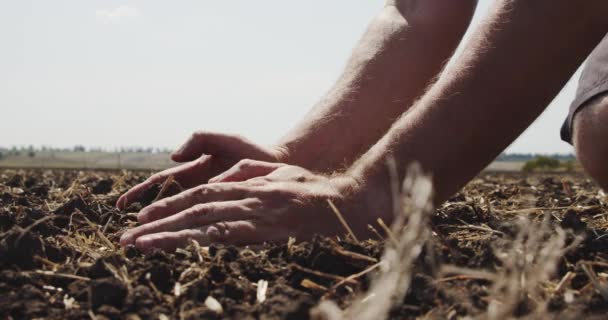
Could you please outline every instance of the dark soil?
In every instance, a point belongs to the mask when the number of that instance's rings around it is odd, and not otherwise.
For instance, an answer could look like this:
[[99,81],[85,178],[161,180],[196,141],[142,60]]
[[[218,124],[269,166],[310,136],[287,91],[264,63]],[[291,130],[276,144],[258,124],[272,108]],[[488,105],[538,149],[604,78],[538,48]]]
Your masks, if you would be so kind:
[[[381,258],[385,239],[371,239],[357,243],[345,237],[339,238],[316,237],[312,242],[267,244],[255,248],[216,246],[201,248],[193,244],[172,254],[156,251],[145,255],[132,247],[120,248],[118,241],[123,231],[136,224],[135,212],[155,199],[163,186],[148,191],[143,201],[121,212],[114,205],[119,195],[146,177],[147,173],[22,170],[0,170],[0,319],[46,318],[51,319],[158,319],[164,315],[172,319],[308,319],[310,310],[323,299],[331,299],[343,308],[347,308],[358,294],[368,289],[371,273],[334,289],[336,283],[375,264]],[[491,299],[488,295],[489,281],[472,277],[441,278],[435,265],[446,264],[494,272],[502,266],[493,249],[496,244],[509,240],[518,232],[514,219],[523,215],[536,222],[548,216],[552,224],[567,230],[571,242],[575,235],[583,236],[581,244],[562,258],[557,273],[545,287],[552,317],[563,318],[602,316],[608,311],[608,304],[596,290],[583,266],[588,266],[604,286],[608,277],[608,206],[596,186],[582,175],[508,174],[487,174],[479,177],[435,212],[431,219],[434,237],[416,264],[410,290],[402,303],[395,304],[390,317],[396,319],[424,317],[443,319],[478,315],[485,312]],[[523,296],[513,315],[526,316],[536,308],[537,301]],[[262,304],[255,298],[259,280],[268,281],[267,299]],[[215,310],[205,303],[210,296],[222,305],[222,311]],[[571,276],[557,292],[554,287],[570,272]],[[180,186],[166,188],[166,196],[180,191]]]

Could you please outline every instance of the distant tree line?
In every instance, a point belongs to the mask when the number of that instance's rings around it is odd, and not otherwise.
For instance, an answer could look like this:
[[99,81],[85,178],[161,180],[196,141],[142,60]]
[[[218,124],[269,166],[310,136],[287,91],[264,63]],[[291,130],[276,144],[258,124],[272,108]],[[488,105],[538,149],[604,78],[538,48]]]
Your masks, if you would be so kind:
[[92,147],[88,148],[82,145],[76,145],[70,148],[65,147],[61,148],[48,146],[44,146],[36,147],[32,145],[27,146],[13,146],[9,148],[5,147],[0,147],[0,160],[8,156],[17,156],[26,155],[30,157],[35,157],[37,153],[46,153],[79,152],[106,153],[168,153],[172,151],[168,148],[132,146],[126,147],[105,148],[99,147]]
[[[127,146],[110,148],[98,147],[86,147],[82,145],[76,145],[70,148],[63,147],[61,148],[49,146],[42,146],[38,147],[31,145],[27,146],[13,146],[9,148],[5,147],[0,147],[0,160],[7,156],[12,156],[27,155],[30,157],[35,157],[36,153],[43,152],[82,152],[105,153],[170,153],[171,149],[167,148],[132,146]],[[563,162],[576,160],[574,154],[543,154],[543,155],[532,153],[503,153],[495,159],[498,161],[509,161],[526,162],[531,161],[539,157],[543,157],[555,159]]]
[[503,153],[495,159],[498,161],[508,161],[525,162],[530,161],[536,159],[540,157],[555,159],[563,162],[568,161],[572,161],[576,160],[575,155],[573,154],[547,154],[525,153]]
[[577,164],[575,160],[565,160],[565,161],[550,157],[544,156],[540,156],[536,158],[528,161],[527,161],[522,169],[522,170],[526,172],[541,171],[557,171],[561,170],[569,172],[573,172],[576,168]]

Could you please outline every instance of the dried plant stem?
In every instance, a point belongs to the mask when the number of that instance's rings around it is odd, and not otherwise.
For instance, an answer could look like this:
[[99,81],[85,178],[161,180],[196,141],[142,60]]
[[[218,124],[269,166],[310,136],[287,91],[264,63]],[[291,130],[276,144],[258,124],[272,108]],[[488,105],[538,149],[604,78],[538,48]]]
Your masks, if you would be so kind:
[[174,181],[175,179],[173,175],[170,175],[163,183],[161,189],[153,201],[154,202],[155,202],[161,199],[167,191],[170,186]]
[[379,262],[358,273],[352,275],[337,283],[331,287],[330,291],[335,291],[335,290],[349,281],[353,281],[367,274],[380,267],[383,263],[384,262]]
[[352,261],[361,262],[372,263],[377,263],[378,261],[377,259],[361,254],[349,251],[343,249],[338,247],[334,247],[332,251],[335,253]]
[[581,264],[581,267],[593,285],[595,289],[602,297],[605,301],[608,301],[608,287],[605,286],[601,284],[597,276],[591,267],[586,264]]
[[566,284],[570,282],[575,275],[576,274],[569,270],[559,282],[557,285],[554,290],[554,294],[557,293],[561,292],[563,288]]
[[489,280],[487,276],[483,275],[457,275],[448,277],[438,279],[433,282],[438,283],[453,281],[458,280]]
[[369,230],[381,241],[385,240],[385,236],[384,238],[372,225],[368,224],[367,226],[368,230]]
[[94,229],[97,235],[100,239],[103,242],[112,250],[114,251],[115,250],[115,246],[113,244],[92,222],[83,215],[83,217],[88,224]]
[[51,261],[47,259],[36,255],[32,258],[43,263],[49,266],[54,269],[57,269],[60,265]]
[[114,216],[111,212],[110,215],[101,232],[104,234],[106,233],[107,229],[111,223],[113,219],[113,215]]
[[330,199],[326,199],[330,207],[348,233],[354,241],[359,242],[359,241],[354,233],[338,209]]
[[493,273],[485,271],[466,268],[450,265],[443,265],[440,270],[440,274],[444,275],[449,274],[455,274],[456,277],[469,277],[471,278],[492,281],[496,280],[496,275]]
[[499,231],[485,226],[480,226],[469,224],[461,220],[464,224],[465,225],[445,225],[452,228],[463,229],[467,229],[474,230],[483,231],[496,234],[503,236],[505,235],[504,232]]
[[[342,281],[346,279],[344,277],[327,273],[307,268],[301,266],[296,264],[291,264],[290,266],[295,269],[296,269],[305,273],[311,274],[319,277],[328,279],[336,281]],[[351,280],[350,280],[345,281],[351,284],[355,284],[358,282]]]
[[54,215],[49,215],[37,220],[31,224],[27,227],[21,230],[20,233],[15,242],[15,246],[18,245],[21,240],[25,234],[26,234],[34,228],[39,225],[49,220],[56,218],[56,216]]
[[52,271],[40,270],[36,270],[35,273],[38,274],[53,277],[63,278],[70,279],[85,281],[91,281],[91,278],[80,276],[62,273],[57,273]]
[[318,284],[315,282],[309,279],[305,279],[301,281],[300,285],[305,288],[311,290],[320,292],[324,292],[328,290],[325,286]]
[[377,222],[383,230],[387,235],[393,244],[397,244],[398,243],[397,239],[394,235],[392,231],[390,229],[384,222],[380,217],[379,219],[378,217]]
[[[495,210],[500,214],[511,214],[530,213],[536,211],[542,211],[561,210],[565,210],[575,208],[572,206],[562,206],[560,207],[539,207],[520,209],[504,211],[500,210]],[[587,210],[601,208],[601,206],[599,205],[591,205],[593,206],[579,207],[578,208],[578,209],[583,210]]]

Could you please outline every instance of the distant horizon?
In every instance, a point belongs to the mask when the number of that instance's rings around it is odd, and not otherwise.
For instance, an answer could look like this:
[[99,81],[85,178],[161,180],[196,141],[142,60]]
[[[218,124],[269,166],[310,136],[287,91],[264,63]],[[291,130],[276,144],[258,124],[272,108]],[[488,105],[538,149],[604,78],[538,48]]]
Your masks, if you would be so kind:
[[[148,152],[151,150],[154,152],[168,153],[172,152],[175,148],[147,146],[126,146],[106,147],[86,146],[82,145],[66,146],[54,146],[44,145],[40,146],[32,145],[31,146],[35,152],[46,151],[80,152],[106,152],[110,153],[123,152],[133,152],[134,149],[137,152],[141,151]],[[506,151],[499,154],[498,158],[502,156],[527,156],[531,155],[534,156],[575,156],[575,152],[510,152]],[[0,151],[12,151],[16,149],[18,151],[30,151],[30,145],[24,145],[4,146],[0,145]],[[84,150],[75,150],[76,148],[80,148],[84,146]],[[121,150],[127,150],[125,151],[119,151]]]

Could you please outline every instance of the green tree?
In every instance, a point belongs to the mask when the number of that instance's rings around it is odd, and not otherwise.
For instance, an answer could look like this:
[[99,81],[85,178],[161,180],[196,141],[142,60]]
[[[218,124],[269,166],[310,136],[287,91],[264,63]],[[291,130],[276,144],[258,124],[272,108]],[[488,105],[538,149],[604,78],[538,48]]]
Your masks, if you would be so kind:
[[540,156],[532,160],[526,162],[522,170],[526,172],[532,172],[538,170],[555,170],[561,167],[561,162],[557,159],[549,157],[544,156]]

